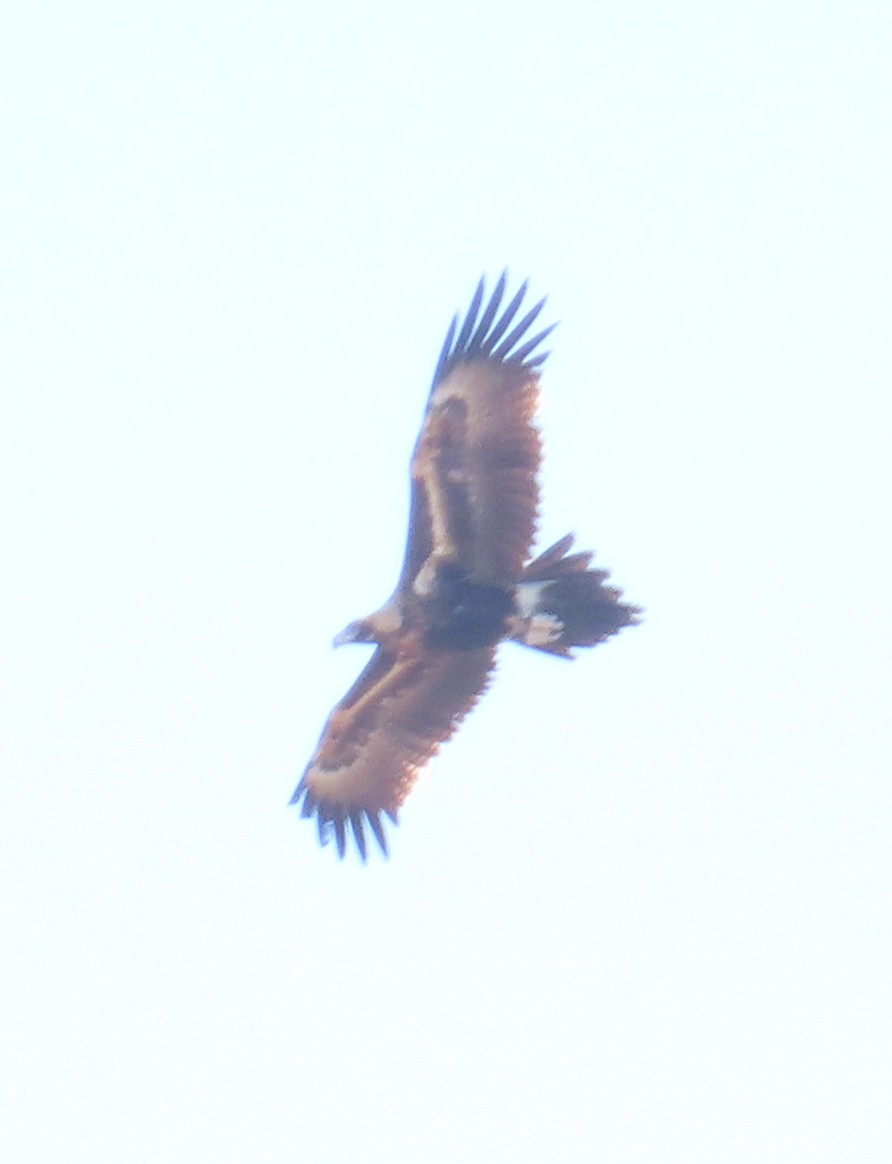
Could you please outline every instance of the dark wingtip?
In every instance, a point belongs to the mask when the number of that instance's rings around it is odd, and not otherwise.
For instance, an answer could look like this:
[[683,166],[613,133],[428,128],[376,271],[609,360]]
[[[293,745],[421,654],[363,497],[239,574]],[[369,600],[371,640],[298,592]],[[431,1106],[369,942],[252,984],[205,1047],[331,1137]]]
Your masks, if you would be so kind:
[[433,380],[434,386],[444,377],[451,353],[453,341],[458,325],[458,315],[454,315],[452,319],[446,335],[436,367]]
[[317,809],[316,816],[317,832],[320,845],[324,846],[328,844],[331,834],[331,830],[329,826],[330,822],[326,819],[323,813]]
[[511,355],[510,360],[524,363],[528,366],[541,364],[549,353],[543,353],[529,361],[525,360],[557,326],[557,321],[543,330],[519,348],[514,350]]
[[333,822],[337,846],[338,855],[340,859],[344,858],[346,850],[346,830],[344,817],[335,817]]
[[378,813],[368,812],[367,818],[380,848],[385,857],[389,856],[387,841]]
[[502,300],[507,283],[507,269],[500,276],[487,305],[474,333],[467,344],[467,351],[481,351],[487,336]]
[[[302,779],[288,804],[299,806],[301,818],[315,817],[320,846],[327,846],[334,838],[339,859],[344,859],[348,848],[348,841],[351,834],[357,851],[363,863],[368,863],[368,845],[364,825],[368,824],[384,856],[389,856],[387,839],[378,812],[358,810],[347,813],[334,813],[327,811],[313,795]],[[396,811],[385,810],[392,821],[398,824]]]
[[501,274],[481,315],[480,311],[484,301],[485,280],[481,277],[473,296],[470,305],[458,332],[458,316],[454,317],[449,329],[437,363],[433,381],[434,388],[458,365],[475,358],[488,358],[500,363],[510,363],[531,369],[540,367],[549,353],[536,353],[536,349],[556,325],[552,325],[531,339],[525,339],[533,322],[545,306],[546,298],[539,301],[507,335],[527,293],[528,281],[523,282],[505,309],[498,315],[507,286],[508,274],[506,269]]
[[363,826],[363,813],[356,811],[351,813],[349,818],[355,842],[363,863],[367,861],[367,849]]
[[482,276],[478,284],[455,344],[456,350],[460,351],[466,349],[474,328],[483,298],[485,286],[485,277]]
[[525,335],[531,325],[540,314],[547,300],[543,298],[530,310],[502,342],[497,349],[492,352],[493,357],[500,360],[516,359],[516,355],[512,350],[520,339]]
[[304,798],[303,803],[301,806],[301,816],[304,818],[308,818],[313,815],[314,811],[317,811],[317,806],[308,792]]

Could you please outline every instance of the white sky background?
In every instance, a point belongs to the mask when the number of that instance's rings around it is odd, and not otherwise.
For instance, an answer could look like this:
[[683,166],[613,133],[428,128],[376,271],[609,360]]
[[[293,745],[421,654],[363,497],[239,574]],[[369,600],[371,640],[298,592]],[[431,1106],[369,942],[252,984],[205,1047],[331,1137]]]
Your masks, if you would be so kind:
[[[610,4],[334,3],[309,18],[302,3],[186,3],[19,5],[0,35],[4,174],[0,188],[2,575],[0,1158],[18,1164],[121,1161],[528,1162],[886,1161],[892,1157],[890,609],[890,173],[892,9],[885,3]],[[368,657],[366,648],[330,652],[331,635],[388,595],[403,557],[409,455],[443,333],[481,274],[507,266],[561,319],[544,379],[543,543],[573,528],[648,618],[571,666],[508,646],[494,688],[422,778],[391,835],[392,859],[338,861],[286,805],[328,712]]]

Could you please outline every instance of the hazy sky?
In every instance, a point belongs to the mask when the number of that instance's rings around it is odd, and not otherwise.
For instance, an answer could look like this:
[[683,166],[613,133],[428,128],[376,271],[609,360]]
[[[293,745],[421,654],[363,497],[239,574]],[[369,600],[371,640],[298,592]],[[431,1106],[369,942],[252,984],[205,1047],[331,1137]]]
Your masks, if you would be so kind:
[[[272,1162],[427,1164],[583,1161],[605,1164],[883,1161],[892,1158],[892,754],[890,704],[892,9],[887,3],[467,3],[96,3],[16,5],[1,26],[0,331],[2,570],[0,853],[0,1158],[13,1164]],[[330,651],[331,635],[387,597],[403,559],[408,461],[435,360],[450,316],[506,264],[560,320],[543,380],[543,545],[573,528],[647,620],[570,665],[506,646],[493,689],[423,776],[390,837],[392,858],[341,862],[286,805],[329,711],[369,656],[366,647]]]

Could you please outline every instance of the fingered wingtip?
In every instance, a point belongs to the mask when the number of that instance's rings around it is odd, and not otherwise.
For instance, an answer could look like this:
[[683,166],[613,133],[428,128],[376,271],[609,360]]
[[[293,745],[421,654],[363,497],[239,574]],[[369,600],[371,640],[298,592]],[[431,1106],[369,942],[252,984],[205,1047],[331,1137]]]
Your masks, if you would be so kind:
[[509,363],[532,369],[540,367],[549,353],[536,351],[556,325],[552,324],[531,338],[527,338],[531,326],[548,301],[545,296],[511,329],[527,293],[529,280],[524,280],[506,307],[499,313],[508,281],[508,269],[504,268],[485,306],[485,277],[478,282],[468,310],[459,326],[459,316],[454,317],[437,363],[433,382],[434,386],[441,382],[456,365],[474,359],[488,359],[500,363]]
[[[367,824],[385,859],[389,856],[388,842],[378,811],[355,809],[351,811],[326,809],[323,804],[315,797],[302,779],[288,804],[299,806],[301,817],[305,819],[315,816],[319,844],[324,847],[334,840],[338,858],[344,860],[350,845],[350,837],[363,865],[368,863],[368,844],[365,829]],[[396,811],[385,810],[386,814],[394,823],[398,823]]]

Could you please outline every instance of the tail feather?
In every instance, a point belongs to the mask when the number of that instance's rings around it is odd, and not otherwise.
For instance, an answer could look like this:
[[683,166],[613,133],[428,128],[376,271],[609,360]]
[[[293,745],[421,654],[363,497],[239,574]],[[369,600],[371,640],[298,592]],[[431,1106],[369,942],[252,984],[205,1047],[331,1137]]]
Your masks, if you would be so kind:
[[578,551],[572,554],[566,553],[572,546],[576,536],[571,532],[544,551],[524,568],[522,581],[550,580],[557,576],[570,572],[585,570],[594,556],[592,551]]
[[511,638],[530,647],[572,659],[572,648],[594,646],[626,626],[636,624],[639,608],[621,602],[620,590],[605,584],[608,571],[588,568],[594,554],[588,551],[569,553],[575,537],[569,533],[527,565],[516,588]]

